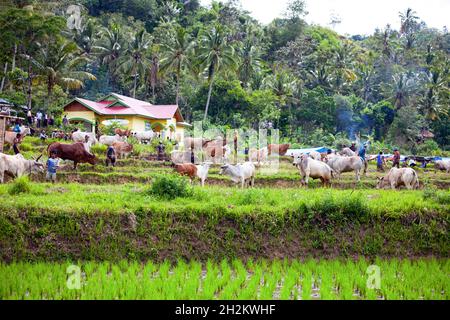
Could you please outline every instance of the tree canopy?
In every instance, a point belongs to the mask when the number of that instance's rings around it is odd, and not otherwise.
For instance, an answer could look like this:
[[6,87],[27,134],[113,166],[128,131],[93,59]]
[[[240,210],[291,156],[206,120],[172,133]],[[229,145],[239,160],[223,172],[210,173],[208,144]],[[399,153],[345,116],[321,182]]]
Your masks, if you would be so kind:
[[77,96],[93,99],[112,91],[161,104],[178,104],[187,121],[206,119],[210,125],[255,128],[278,128],[285,139],[307,145],[313,136],[342,137],[353,140],[358,133],[411,151],[424,141],[419,134],[425,129],[434,133],[434,139],[441,149],[449,149],[450,61],[450,35],[447,29],[440,30],[429,28],[411,7],[398,13],[398,29],[388,25],[367,36],[356,35],[344,36],[326,27],[306,23],[307,7],[303,0],[290,0],[284,16],[264,25],[255,20],[234,1],[213,1],[210,7],[203,7],[198,0],[184,1],[135,0],[119,1],[88,0],[78,1],[29,1],[9,1],[0,14],[0,96],[30,107],[60,113],[63,102]]

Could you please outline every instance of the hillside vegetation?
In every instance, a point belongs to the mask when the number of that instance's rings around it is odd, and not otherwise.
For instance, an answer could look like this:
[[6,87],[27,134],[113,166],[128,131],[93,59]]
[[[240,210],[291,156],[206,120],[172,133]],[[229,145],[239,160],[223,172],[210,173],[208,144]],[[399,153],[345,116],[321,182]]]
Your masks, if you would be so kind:
[[[449,64],[450,36],[447,30],[430,29],[412,8],[399,12],[397,23],[377,29],[370,35],[341,35],[326,27],[306,24],[305,19],[307,8],[302,0],[290,0],[283,17],[264,25],[260,24],[233,1],[212,2],[210,7],[201,6],[198,0],[182,1],[137,0],[103,1],[49,1],[27,0],[23,1],[6,1],[0,14],[0,75],[1,81],[0,96],[32,108],[33,112],[43,110],[59,117],[63,105],[75,96],[95,99],[113,91],[157,104],[179,104],[187,121],[206,120],[204,127],[279,128],[283,139],[301,146],[343,146],[359,132],[362,140],[379,141],[374,146],[387,152],[398,146],[404,152],[422,155],[443,154],[439,149],[448,150],[450,121],[449,114]],[[68,8],[73,4],[81,4],[80,11]]]

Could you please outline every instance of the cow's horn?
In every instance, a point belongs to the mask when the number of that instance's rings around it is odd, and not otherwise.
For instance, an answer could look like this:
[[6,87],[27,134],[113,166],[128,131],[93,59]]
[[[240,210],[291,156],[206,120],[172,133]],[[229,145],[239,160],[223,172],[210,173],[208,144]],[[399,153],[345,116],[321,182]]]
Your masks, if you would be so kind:
[[42,156],[42,154],[40,154],[40,156],[34,161],[39,161],[39,160]]

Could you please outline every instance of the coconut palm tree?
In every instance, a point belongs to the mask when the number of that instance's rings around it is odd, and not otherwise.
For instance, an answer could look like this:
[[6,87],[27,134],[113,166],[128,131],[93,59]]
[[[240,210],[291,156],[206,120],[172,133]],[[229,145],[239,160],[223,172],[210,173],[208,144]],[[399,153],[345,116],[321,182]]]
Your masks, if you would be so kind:
[[407,49],[411,49],[413,45],[413,43],[415,39],[415,33],[418,29],[418,25],[417,21],[420,17],[416,16],[416,12],[410,8],[406,8],[408,9],[404,12],[405,13],[399,12],[399,16],[401,20],[401,24],[400,33],[404,35],[406,38],[406,47]]
[[150,64],[148,68],[147,82],[150,86],[152,90],[152,100],[154,104],[155,102],[155,90],[157,85],[158,85],[160,73],[160,61],[159,63],[160,57],[160,45],[156,45],[154,44],[151,48],[151,59]]
[[150,60],[147,58],[146,54],[151,44],[151,39],[149,34],[143,29],[138,31],[137,31],[129,45],[129,47],[125,50],[123,55],[121,59],[119,59],[117,71],[123,71],[130,75],[133,79],[133,98],[137,97],[136,96],[136,91],[138,78],[140,75],[142,79],[145,79],[145,74],[147,69],[150,64]]
[[163,56],[160,62],[161,64],[161,71],[163,72],[170,69],[174,71],[176,75],[176,104],[179,105],[180,85],[180,79],[183,69],[189,65],[191,61],[191,57],[192,51],[194,47],[195,42],[191,40],[189,35],[184,28],[180,26],[175,26],[175,34],[174,43],[171,45],[163,44],[161,48]]
[[393,76],[393,84],[390,86],[391,96],[394,102],[394,104],[397,110],[405,106],[413,95],[417,86],[417,78],[413,74],[409,73],[401,73]]
[[73,36],[74,41],[76,42],[84,55],[91,55],[93,49],[95,45],[95,43],[98,39],[99,33],[96,23],[93,19],[89,19],[87,22],[82,25],[81,30],[75,30]]
[[203,32],[201,36],[201,44],[199,48],[199,63],[206,66],[209,84],[209,88],[208,93],[204,116],[204,121],[206,120],[211,97],[212,89],[216,74],[223,69],[227,67],[231,68],[235,68],[236,64],[235,53],[234,48],[227,40],[226,34],[223,26],[217,24],[211,29]]
[[121,56],[126,48],[126,42],[120,26],[116,24],[112,24],[109,28],[104,28],[100,30],[101,35],[100,39],[98,39],[92,49],[99,58],[101,63],[107,65],[111,73],[115,68],[118,60]]
[[35,67],[37,67],[38,73],[37,80],[46,83],[48,92],[49,100],[52,95],[53,89],[56,84],[66,89],[79,89],[83,87],[85,80],[96,80],[96,77],[92,74],[86,71],[80,70],[82,65],[88,61],[86,57],[79,55],[80,50],[75,43],[67,40],[62,41],[54,44],[48,44],[41,46],[36,59],[30,58]]
[[334,56],[333,71],[333,84],[335,89],[337,93],[341,92],[342,87],[349,83],[353,82],[357,79],[357,75],[355,73],[351,68],[352,64],[351,58],[352,52],[351,47],[349,43],[345,43],[341,47],[337,48]]
[[424,96],[421,100],[421,108],[426,119],[433,121],[437,119],[442,115],[448,114],[448,102],[449,94],[446,80],[444,76],[442,71],[438,69],[435,69],[426,74],[426,86],[427,90]]
[[247,87],[254,74],[258,72],[261,68],[261,64],[260,53],[258,49],[254,44],[254,42],[250,39],[246,39],[238,50],[240,58],[239,63],[238,70],[239,78],[244,88]]

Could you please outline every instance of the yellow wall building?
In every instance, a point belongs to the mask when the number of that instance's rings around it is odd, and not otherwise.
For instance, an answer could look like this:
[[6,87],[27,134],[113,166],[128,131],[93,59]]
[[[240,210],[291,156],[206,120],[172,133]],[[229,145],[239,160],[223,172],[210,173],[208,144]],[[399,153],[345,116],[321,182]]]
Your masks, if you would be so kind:
[[87,131],[95,132],[96,128],[100,124],[106,125],[112,121],[117,121],[132,131],[148,131],[152,130],[157,133],[163,138],[167,137],[182,143],[184,136],[184,129],[191,125],[185,122],[177,105],[153,105],[147,102],[128,97],[114,93],[111,93],[99,101],[92,101],[80,98],[76,98],[68,104],[64,106],[64,113],[67,117],[70,123],[76,123],[84,126]]

